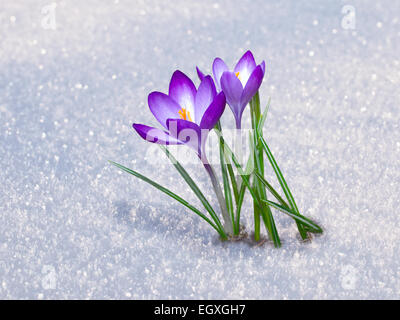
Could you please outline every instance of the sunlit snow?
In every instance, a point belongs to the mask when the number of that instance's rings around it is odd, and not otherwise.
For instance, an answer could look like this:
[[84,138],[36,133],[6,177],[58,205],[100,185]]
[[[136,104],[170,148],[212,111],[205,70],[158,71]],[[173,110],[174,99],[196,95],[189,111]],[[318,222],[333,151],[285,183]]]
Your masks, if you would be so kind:
[[[364,0],[340,1],[267,1],[263,0],[205,1],[116,1],[73,0],[52,2],[44,0],[1,0],[0,9],[0,298],[61,299],[72,298],[161,299],[257,299],[400,298],[400,162],[400,1]],[[170,164],[132,130],[131,123],[136,122],[152,125],[155,121],[147,106],[147,94],[154,90],[166,92],[172,71],[179,69],[191,76],[198,83],[195,66],[210,74],[213,57],[220,56],[231,67],[247,49],[252,49],[257,61],[266,60],[266,77],[260,91],[263,106],[271,96],[271,106],[264,133],[302,212],[322,225],[326,233],[307,244],[300,243],[295,223],[280,212],[274,214],[283,244],[281,250],[268,243],[256,248],[252,242],[220,243],[214,230],[194,214],[143,182],[111,166],[106,160],[114,160],[151,177],[201,208],[199,203]],[[187,168],[217,209],[208,179],[200,166],[188,163]],[[243,212],[248,233],[253,229],[252,206],[247,196]],[[224,127],[234,128],[233,116],[228,108],[223,117]],[[187,148],[177,150],[186,157],[194,157]],[[245,127],[250,128],[249,114],[245,112]],[[267,176],[274,182],[270,169]]]

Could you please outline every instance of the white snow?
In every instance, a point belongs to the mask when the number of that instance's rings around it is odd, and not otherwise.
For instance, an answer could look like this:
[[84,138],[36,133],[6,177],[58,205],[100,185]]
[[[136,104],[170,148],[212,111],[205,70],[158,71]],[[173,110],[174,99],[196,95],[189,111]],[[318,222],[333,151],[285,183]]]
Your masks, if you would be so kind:
[[[50,0],[3,0],[0,9],[0,298],[63,299],[67,298],[164,299],[246,298],[257,299],[400,298],[400,230],[399,225],[400,159],[400,3],[371,0],[335,1],[199,1],[69,1],[58,1],[54,10]],[[277,251],[271,244],[255,247],[247,243],[221,243],[212,229],[195,215],[148,185],[110,166],[106,160],[113,160],[146,174],[201,207],[168,161],[148,162],[155,157],[148,152],[150,146],[133,132],[131,122],[155,123],[147,105],[147,94],[153,90],[166,91],[171,74],[177,68],[196,79],[195,65],[210,73],[213,57],[220,56],[232,66],[246,49],[251,49],[259,61],[266,59],[267,75],[261,90],[262,104],[271,96],[272,102],[264,133],[303,213],[321,223],[326,233],[307,244],[300,243],[294,223],[278,211],[275,217],[284,246]],[[199,165],[187,165],[189,170],[211,199],[210,183]],[[350,4],[355,10],[355,29],[348,29],[348,17],[341,9]],[[243,211],[248,232],[252,229],[251,203],[247,200]],[[225,126],[234,126],[228,109],[223,118]]]

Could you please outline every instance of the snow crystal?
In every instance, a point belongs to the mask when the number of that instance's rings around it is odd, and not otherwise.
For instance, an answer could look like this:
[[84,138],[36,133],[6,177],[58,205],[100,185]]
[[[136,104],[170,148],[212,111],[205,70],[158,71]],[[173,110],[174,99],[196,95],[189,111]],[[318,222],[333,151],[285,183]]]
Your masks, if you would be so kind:
[[[281,2],[260,0],[147,1],[63,1],[13,0],[3,0],[0,5],[0,150],[1,158],[0,183],[0,298],[62,299],[69,298],[171,299],[244,298],[259,299],[400,298],[400,231],[399,224],[400,162],[400,71],[399,67],[400,37],[399,27],[400,3],[371,0],[335,1],[302,0]],[[195,215],[144,183],[110,166],[106,160],[114,160],[148,175],[199,207],[199,203],[167,161],[150,162],[156,158],[151,147],[133,132],[131,124],[135,122],[151,124],[155,122],[147,106],[147,94],[154,90],[166,92],[172,72],[178,68],[196,80],[195,65],[210,73],[213,57],[220,56],[231,65],[248,49],[252,49],[258,61],[266,59],[267,75],[261,90],[262,104],[271,96],[272,102],[264,133],[303,213],[321,223],[326,233],[309,243],[300,243],[294,222],[278,212],[273,212],[284,246],[278,250],[268,243],[258,248],[247,242],[221,243],[212,229]],[[187,168],[215,205],[207,178],[199,165],[189,164]],[[252,231],[251,203],[247,197],[243,213],[247,230]],[[228,109],[222,119],[226,127],[234,126]],[[266,174],[273,182],[273,174],[269,169]],[[251,126],[247,113],[245,127]]]

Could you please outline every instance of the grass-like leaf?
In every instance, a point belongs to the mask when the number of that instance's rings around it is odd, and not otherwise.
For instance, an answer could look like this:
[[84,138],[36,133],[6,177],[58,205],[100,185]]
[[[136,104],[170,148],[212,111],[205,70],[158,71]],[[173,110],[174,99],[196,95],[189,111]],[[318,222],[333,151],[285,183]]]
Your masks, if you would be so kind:
[[[237,185],[241,188],[238,192],[238,197],[236,209],[236,229],[239,230],[240,228],[240,222],[241,210],[246,190],[246,185],[242,182],[241,177],[239,174]],[[253,161],[254,155],[253,145],[254,144],[250,143],[250,153],[248,161],[247,159],[246,167],[244,172],[248,177],[254,169],[254,159]],[[231,167],[231,160],[228,156],[225,162],[228,162]],[[250,132],[249,135],[250,142],[252,141],[252,137]]]
[[267,180],[256,172],[255,174],[256,176],[264,185],[279,202],[284,206],[288,208],[290,208],[286,201],[282,198],[279,194]]
[[239,198],[239,192],[236,179],[234,172],[232,168],[232,165],[227,163],[228,164],[226,164],[229,175],[230,178],[233,191],[236,205],[238,204]]
[[165,146],[159,145],[162,150],[166,153],[167,157],[171,162],[183,178],[188,185],[196,195],[210,215],[218,227],[224,235],[223,238],[226,240],[227,236],[221,223],[217,215],[214,210],[197,185],[189,175],[183,167],[177,160],[169,151]]
[[258,136],[262,136],[262,132],[264,124],[266,120],[270,105],[271,98],[269,98],[267,105],[257,126],[257,128]]
[[323,230],[315,223],[311,220],[305,217],[298,213],[293,212],[293,211],[274,202],[267,200],[262,200],[264,201],[273,207],[288,215],[300,223],[303,224],[308,227],[311,232],[316,233],[323,233]]
[[203,219],[208,223],[222,236],[223,236],[223,234],[215,224],[207,217],[203,214],[196,208],[185,200],[173,192],[157,183],[154,181],[141,174],[122,165],[112,161],[109,161],[111,164],[132,175],[146,182],[167,195],[176,200],[183,205],[195,213]]
[[[262,176],[264,176],[264,160],[263,149],[258,142],[260,137],[262,137],[262,131],[263,130],[259,131],[259,126],[261,122],[265,121],[268,109],[264,113],[264,120],[262,118],[260,107],[260,102],[259,93],[257,92],[253,97],[250,102],[250,108],[253,132],[253,139],[255,164],[255,171]],[[274,235],[279,239],[278,232],[276,228],[271,209],[269,207],[265,202],[262,202],[261,209],[264,212],[266,212],[266,219],[262,216],[271,237]],[[254,184],[254,188],[258,195],[260,200],[267,200],[267,195],[265,189],[262,184],[258,179],[254,179],[253,184]],[[255,204],[254,206],[255,239],[257,242],[260,238],[260,213]]]
[[[277,192],[268,181],[256,173],[257,178],[259,179],[277,200],[281,203],[281,207],[284,209],[289,210],[292,214],[301,215],[297,213],[291,211],[290,206],[286,202]],[[303,226],[307,229],[307,231],[317,233],[322,233],[322,229],[313,222],[314,226],[310,227],[308,224]],[[304,217],[304,219],[306,219],[312,222],[313,221]],[[317,226],[317,228],[314,227]]]
[[[220,162],[222,178],[223,178],[224,195],[227,209],[231,217],[231,219],[234,235],[235,235],[239,234],[239,230],[236,230],[236,226],[234,222],[235,221],[233,203],[232,199],[232,195],[229,178],[227,170],[227,166],[225,161],[224,158],[223,152],[224,148],[224,141],[220,137],[219,142]],[[218,121],[216,125],[216,129],[222,132],[220,122]]]
[[[299,211],[291,192],[275,159],[265,140],[261,135],[259,138],[262,146],[273,169],[281,186],[282,190],[283,190],[291,208],[293,211],[300,215]],[[307,239],[308,237],[307,232],[302,225],[296,221],[297,226],[300,234],[303,240]]]
[[[265,213],[262,209],[263,208],[262,203],[258,196],[257,192],[251,187],[249,179],[233,152],[225,142],[224,154],[227,159],[232,159],[233,162],[238,171],[241,176],[242,181],[245,185],[261,210],[261,214],[266,225],[266,228],[272,239],[274,243],[275,247],[280,247],[281,243],[278,234],[273,231],[277,229],[275,227],[274,223],[270,231],[269,229],[268,231],[267,224],[268,219]],[[216,133],[221,137],[223,136],[219,133]]]
[[246,189],[246,185],[243,183],[242,182],[238,196],[238,199],[236,209],[236,220],[235,222],[236,226],[236,230],[240,230],[240,222],[241,210],[243,203],[244,198]]

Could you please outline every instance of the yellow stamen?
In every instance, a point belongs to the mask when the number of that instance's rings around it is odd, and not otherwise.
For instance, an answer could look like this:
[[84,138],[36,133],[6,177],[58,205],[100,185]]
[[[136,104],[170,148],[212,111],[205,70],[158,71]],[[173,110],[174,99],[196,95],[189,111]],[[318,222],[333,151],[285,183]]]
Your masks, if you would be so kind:
[[238,79],[239,77],[239,73],[241,72],[236,72],[235,74]]
[[189,120],[189,121],[193,122],[191,116],[190,117],[190,112],[185,109],[186,108],[183,108],[177,112],[179,113],[181,119],[185,120]]

